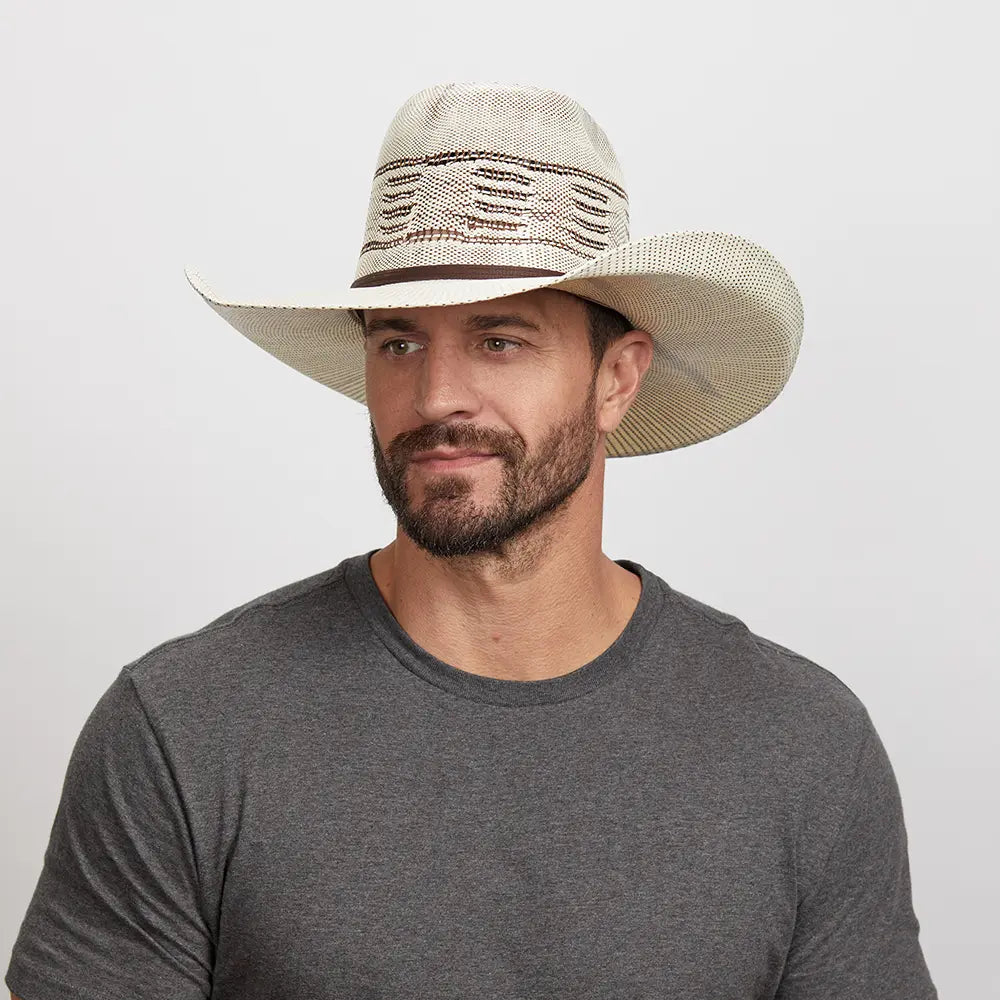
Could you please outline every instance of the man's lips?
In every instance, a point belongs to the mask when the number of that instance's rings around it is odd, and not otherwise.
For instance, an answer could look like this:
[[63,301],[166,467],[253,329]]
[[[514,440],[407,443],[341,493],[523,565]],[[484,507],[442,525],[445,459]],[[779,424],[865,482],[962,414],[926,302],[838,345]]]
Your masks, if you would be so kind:
[[417,453],[413,456],[412,461],[424,467],[432,469],[439,468],[458,468],[483,462],[491,458],[498,457],[494,454],[479,452],[472,450],[456,450],[454,451],[436,451]]

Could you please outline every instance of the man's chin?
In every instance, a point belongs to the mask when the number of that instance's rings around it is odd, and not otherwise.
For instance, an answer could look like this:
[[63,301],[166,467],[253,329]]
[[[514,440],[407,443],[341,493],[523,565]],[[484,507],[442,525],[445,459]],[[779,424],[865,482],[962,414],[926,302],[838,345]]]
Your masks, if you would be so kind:
[[477,518],[475,523],[470,524],[467,520],[460,524],[448,525],[437,519],[430,521],[423,519],[417,521],[400,519],[400,526],[415,544],[437,557],[453,557],[495,550],[507,538],[500,537],[494,532],[483,534],[481,519]]

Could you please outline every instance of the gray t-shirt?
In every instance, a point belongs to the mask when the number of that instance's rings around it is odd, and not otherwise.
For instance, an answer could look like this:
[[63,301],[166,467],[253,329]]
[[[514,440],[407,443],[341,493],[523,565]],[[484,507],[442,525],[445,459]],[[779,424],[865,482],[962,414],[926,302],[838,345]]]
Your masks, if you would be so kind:
[[900,795],[886,751],[858,697],[828,670],[750,631],[740,620],[684,595],[635,561],[618,560],[643,581],[639,605],[619,638],[599,657],[565,676],[530,682],[496,679],[463,671],[428,654],[400,627],[375,586],[366,553],[238,607],[196,632],[169,640],[123,668],[89,715],[72,753],[40,876],[13,951],[5,983],[22,1000],[274,1000],[515,998],[749,1000],[926,1000],[937,997],[918,940]]

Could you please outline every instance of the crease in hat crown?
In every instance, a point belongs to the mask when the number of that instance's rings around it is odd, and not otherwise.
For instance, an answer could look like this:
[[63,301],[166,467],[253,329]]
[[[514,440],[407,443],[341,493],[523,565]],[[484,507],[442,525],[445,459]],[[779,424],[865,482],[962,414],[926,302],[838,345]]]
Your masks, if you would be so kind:
[[410,97],[397,111],[383,139],[374,175],[364,237],[354,285],[378,284],[392,281],[496,274],[565,274],[628,240],[628,206],[623,174],[613,149],[603,130],[577,101],[563,94],[536,86],[451,82],[427,88]]

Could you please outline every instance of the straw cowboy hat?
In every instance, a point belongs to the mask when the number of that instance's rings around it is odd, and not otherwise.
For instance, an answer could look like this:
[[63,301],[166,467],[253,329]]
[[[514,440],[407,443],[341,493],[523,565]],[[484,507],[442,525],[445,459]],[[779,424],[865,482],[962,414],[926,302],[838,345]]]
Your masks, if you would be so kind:
[[607,457],[643,455],[679,448],[716,436],[750,419],[773,401],[789,379],[801,342],[803,315],[800,295],[785,269],[767,250],[739,236],[716,232],[672,232],[629,241],[627,193],[618,160],[604,132],[577,102],[562,94],[535,87],[480,84],[444,84],[422,90],[404,103],[388,128],[375,170],[365,233],[353,284],[334,286],[319,302],[285,302],[265,296],[221,296],[189,268],[186,277],[208,304],[240,333],[291,367],[359,402],[365,402],[365,362],[362,324],[356,310],[448,305],[484,301],[541,288],[559,289],[611,308],[651,335],[654,358],[624,419],[606,439]]

